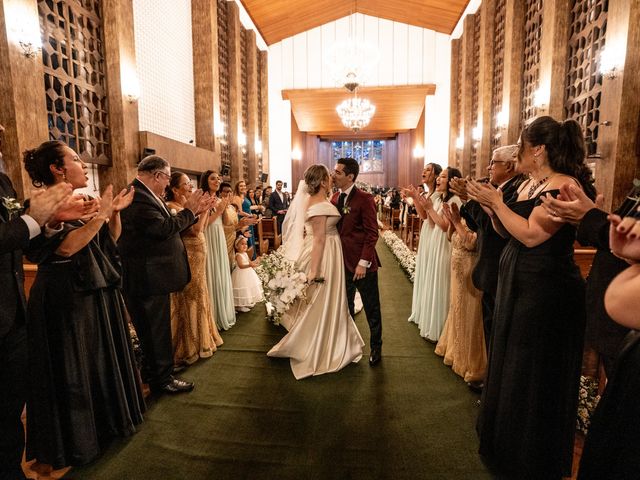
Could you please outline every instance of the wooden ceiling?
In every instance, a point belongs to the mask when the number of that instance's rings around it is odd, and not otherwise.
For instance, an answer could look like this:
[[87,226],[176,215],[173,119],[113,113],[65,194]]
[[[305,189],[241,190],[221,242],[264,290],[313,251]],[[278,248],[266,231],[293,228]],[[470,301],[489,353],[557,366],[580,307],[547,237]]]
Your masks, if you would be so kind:
[[271,0],[240,0],[267,44],[271,45],[284,39],[357,12],[363,14],[429,29],[446,34],[451,34],[470,0]]
[[291,101],[291,108],[299,130],[326,138],[354,137],[363,138],[371,137],[380,138],[394,137],[396,133],[415,129],[424,109],[426,96],[435,94],[435,84],[420,85],[367,87],[359,89],[358,95],[370,101],[377,108],[370,124],[356,135],[349,129],[343,126],[335,108],[344,100],[353,95],[344,88],[318,89],[291,89],[282,91],[282,98]]

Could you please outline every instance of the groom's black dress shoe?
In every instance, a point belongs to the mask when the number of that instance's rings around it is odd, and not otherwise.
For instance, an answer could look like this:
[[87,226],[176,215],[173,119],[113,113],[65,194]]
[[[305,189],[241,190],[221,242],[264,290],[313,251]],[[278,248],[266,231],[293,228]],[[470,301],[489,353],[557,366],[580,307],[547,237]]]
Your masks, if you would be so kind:
[[173,377],[171,377],[168,381],[162,385],[154,389],[154,393],[159,393],[176,394],[189,392],[194,389],[194,383]]
[[379,363],[381,359],[381,348],[379,347],[377,348],[373,348],[371,351],[370,357],[369,358],[369,362],[370,366],[373,366]]

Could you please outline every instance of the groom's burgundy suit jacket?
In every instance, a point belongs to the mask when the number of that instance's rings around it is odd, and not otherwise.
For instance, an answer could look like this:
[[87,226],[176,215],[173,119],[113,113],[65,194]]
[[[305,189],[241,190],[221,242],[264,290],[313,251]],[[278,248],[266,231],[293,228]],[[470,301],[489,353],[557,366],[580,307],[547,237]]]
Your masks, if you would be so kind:
[[[367,271],[375,272],[381,265],[375,248],[378,238],[378,228],[375,203],[373,196],[354,187],[345,201],[345,208],[340,213],[342,218],[337,225],[342,245],[345,267],[349,272],[354,273],[359,261],[362,259],[372,263]],[[339,195],[337,191],[332,197],[331,202],[337,207]]]

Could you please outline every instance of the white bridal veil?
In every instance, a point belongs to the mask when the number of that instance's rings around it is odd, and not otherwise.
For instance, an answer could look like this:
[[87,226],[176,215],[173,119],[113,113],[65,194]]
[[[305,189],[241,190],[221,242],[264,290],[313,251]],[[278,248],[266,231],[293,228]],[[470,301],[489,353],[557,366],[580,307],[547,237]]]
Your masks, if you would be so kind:
[[304,224],[310,196],[305,181],[301,180],[298,185],[295,196],[289,207],[282,226],[282,236],[284,255],[287,259],[294,262],[298,260],[303,245],[304,237]]

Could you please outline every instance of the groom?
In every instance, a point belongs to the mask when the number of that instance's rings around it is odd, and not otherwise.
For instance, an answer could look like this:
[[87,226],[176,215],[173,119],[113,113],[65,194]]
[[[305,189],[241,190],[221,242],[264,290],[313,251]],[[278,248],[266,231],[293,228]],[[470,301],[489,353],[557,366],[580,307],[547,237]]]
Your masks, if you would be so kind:
[[354,301],[356,289],[360,292],[371,334],[370,338],[371,354],[369,360],[370,365],[375,365],[381,361],[382,328],[377,271],[381,265],[375,248],[378,238],[378,229],[375,202],[371,195],[358,189],[354,184],[359,172],[359,166],[356,160],[351,158],[339,158],[332,175],[335,186],[341,191],[334,194],[331,201],[338,209],[341,215],[338,225],[343,251],[346,273],[346,284],[348,304],[351,316],[355,318]]

